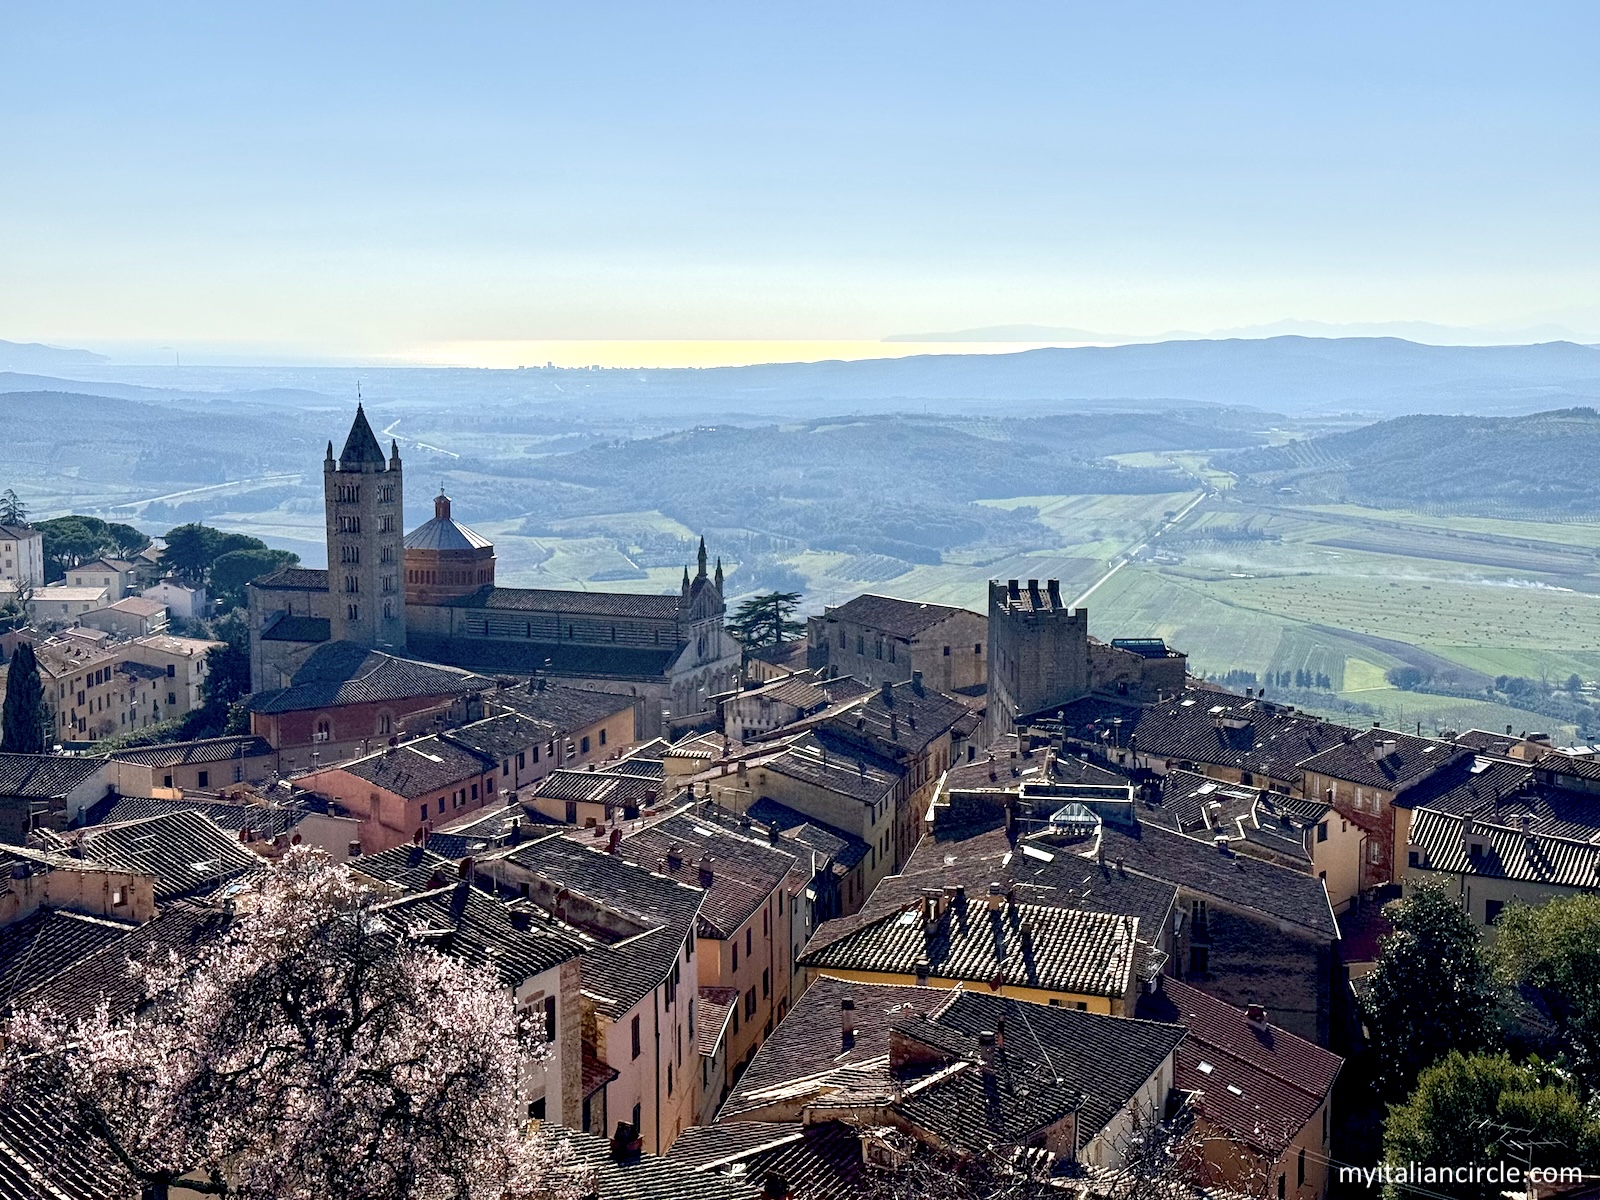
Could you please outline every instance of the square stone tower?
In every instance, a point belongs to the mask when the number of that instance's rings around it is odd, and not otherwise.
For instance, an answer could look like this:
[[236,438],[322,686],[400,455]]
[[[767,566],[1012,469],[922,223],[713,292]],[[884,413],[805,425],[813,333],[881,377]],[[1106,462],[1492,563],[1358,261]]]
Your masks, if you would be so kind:
[[341,454],[335,459],[330,441],[324,469],[331,638],[394,652],[403,652],[406,645],[405,595],[401,582],[403,523],[402,465],[395,442],[386,459],[359,402],[357,412]]
[[1058,580],[1048,580],[1042,591],[1037,580],[1029,580],[1025,589],[1015,580],[989,582],[987,724],[990,740],[1013,731],[1015,718],[1066,703],[1089,693],[1091,680],[1087,608],[1067,608],[1062,602]]

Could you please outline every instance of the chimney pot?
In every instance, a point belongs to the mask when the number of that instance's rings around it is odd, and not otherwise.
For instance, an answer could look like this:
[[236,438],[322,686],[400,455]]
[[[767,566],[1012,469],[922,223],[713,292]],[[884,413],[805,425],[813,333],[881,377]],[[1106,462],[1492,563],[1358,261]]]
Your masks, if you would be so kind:
[[1265,1027],[1267,1023],[1266,1011],[1261,1004],[1252,1003],[1247,1006],[1246,1015],[1250,1024],[1257,1027]]
[[347,858],[358,858],[362,852],[360,840],[351,840],[347,846]]

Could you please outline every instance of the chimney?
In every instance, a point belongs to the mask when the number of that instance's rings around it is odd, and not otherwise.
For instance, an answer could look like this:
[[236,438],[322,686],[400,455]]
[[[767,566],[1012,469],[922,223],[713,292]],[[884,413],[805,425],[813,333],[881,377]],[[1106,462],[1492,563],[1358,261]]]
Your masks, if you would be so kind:
[[898,726],[898,714],[891,712],[890,719],[889,735],[891,740],[898,740],[899,733]]
[[1047,591],[1050,601],[1051,608],[1054,610],[1062,607],[1059,581],[1055,579],[1047,580]]
[[1532,827],[1532,813],[1525,812],[1519,815],[1518,821],[1519,831],[1525,839],[1531,837]]
[[1004,905],[1004,892],[1001,882],[994,881],[989,884],[987,896],[987,907],[990,912],[998,912]]
[[638,1160],[642,1154],[643,1142],[638,1130],[629,1122],[619,1121],[611,1143],[611,1158],[618,1163]]
[[358,858],[361,854],[362,850],[361,844],[359,840],[351,840],[347,846],[347,858],[352,859]]
[[681,868],[683,861],[681,847],[677,845],[673,845],[669,847],[666,857],[666,862],[670,870],[675,871]]
[[919,670],[913,670],[912,675],[912,687],[913,693],[919,697],[924,696],[923,673]]
[[985,1072],[991,1074],[995,1071],[996,1063],[996,1033],[992,1030],[981,1030],[977,1036],[979,1060]]
[[527,931],[531,925],[531,913],[522,909],[512,909],[509,913],[509,919],[513,928],[520,931]]
[[892,686],[891,682],[885,680],[881,686],[881,697],[884,704],[888,706],[892,706],[894,701]]
[[855,1007],[853,997],[845,995],[840,1002],[841,1045],[845,1049],[853,1048],[855,1041],[855,1022],[854,1011]]
[[608,852],[614,855],[620,853],[623,831],[619,828],[614,828],[610,831],[608,845]]
[[787,1178],[778,1171],[769,1171],[765,1178],[760,1200],[789,1200],[791,1194]]
[[926,958],[917,960],[914,966],[917,986],[927,986],[932,966]]
[[1246,1007],[1246,1018],[1250,1025],[1257,1029],[1265,1029],[1268,1023],[1265,1009],[1261,1004],[1251,1003]]
[[995,1038],[995,1044],[997,1051],[1003,1053],[1005,1048],[1005,1017],[1002,1015],[996,1019]]
[[701,888],[710,888],[714,882],[713,861],[708,853],[700,859],[698,865],[698,877]]

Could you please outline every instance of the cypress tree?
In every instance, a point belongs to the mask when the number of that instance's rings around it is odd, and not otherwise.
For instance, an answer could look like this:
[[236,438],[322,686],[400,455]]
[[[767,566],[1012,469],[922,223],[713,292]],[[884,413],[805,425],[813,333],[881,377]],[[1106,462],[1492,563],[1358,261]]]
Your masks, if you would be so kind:
[[44,754],[46,747],[44,700],[37,660],[31,643],[22,642],[14,653],[9,666],[3,709],[0,719],[0,752]]

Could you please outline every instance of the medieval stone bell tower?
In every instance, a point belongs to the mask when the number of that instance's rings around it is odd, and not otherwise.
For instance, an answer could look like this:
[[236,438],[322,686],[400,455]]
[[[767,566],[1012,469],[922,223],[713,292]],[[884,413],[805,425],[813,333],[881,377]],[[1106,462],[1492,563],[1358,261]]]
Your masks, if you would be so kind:
[[387,460],[359,403],[357,413],[342,451],[336,461],[329,441],[324,469],[331,638],[401,653],[406,647],[405,596],[401,583],[403,522],[402,465],[394,441]]

